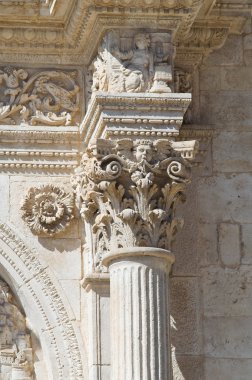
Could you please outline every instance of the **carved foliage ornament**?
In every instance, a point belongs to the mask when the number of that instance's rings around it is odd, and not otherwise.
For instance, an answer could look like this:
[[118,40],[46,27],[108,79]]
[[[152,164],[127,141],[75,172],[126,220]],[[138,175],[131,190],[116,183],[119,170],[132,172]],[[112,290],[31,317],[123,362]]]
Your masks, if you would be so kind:
[[51,236],[62,231],[64,231],[74,217],[74,197],[72,193],[67,193],[63,190],[57,187],[51,185],[47,185],[36,188],[31,188],[26,197],[21,208],[22,212],[22,217],[33,233],[37,235],[44,234]]
[[8,286],[1,278],[0,280],[0,312],[1,316],[0,333],[0,378],[5,379],[14,380],[19,379],[32,380],[33,378],[32,374],[33,370],[33,359],[30,336],[27,330],[25,317],[21,312],[18,307],[13,296],[13,295]]
[[92,92],[100,91],[122,93],[120,92],[139,93],[143,92],[160,93],[167,93],[171,92],[170,86],[173,80],[172,70],[173,52],[173,46],[171,42],[171,35],[167,33],[128,32],[114,31],[107,33],[102,43],[97,57],[92,66],[93,74],[93,79]]
[[30,77],[27,71],[23,69],[16,69],[12,67],[6,67],[0,70],[0,124],[18,124],[21,122],[33,125],[50,125],[54,126],[65,125],[72,125],[75,121],[76,114],[79,110],[79,88],[75,82],[76,72],[65,73],[61,71],[46,71],[38,73]]
[[174,216],[177,202],[184,200],[184,190],[190,179],[190,162],[191,153],[197,142],[189,142],[188,150],[185,154],[189,159],[183,158],[180,150],[174,148],[177,143],[167,140],[158,140],[154,142],[147,140],[141,140],[133,141],[129,139],[111,141],[99,139],[96,145],[90,147],[83,156],[81,165],[77,170],[74,183],[80,210],[86,225],[86,231],[89,247],[94,256],[94,270],[100,271],[102,258],[108,251],[115,251],[119,248],[139,246],[149,246],[170,249],[176,232],[182,221]]

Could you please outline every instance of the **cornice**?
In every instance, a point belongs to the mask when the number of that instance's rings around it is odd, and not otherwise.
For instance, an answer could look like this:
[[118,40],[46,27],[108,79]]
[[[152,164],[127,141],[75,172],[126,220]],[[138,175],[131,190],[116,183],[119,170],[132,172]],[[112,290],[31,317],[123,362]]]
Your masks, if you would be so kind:
[[[0,172],[33,174],[32,173],[70,176],[79,164],[83,149],[83,143],[85,140],[83,133],[78,127],[71,127],[71,130],[67,127],[50,127],[45,131],[45,127],[19,127],[7,126],[0,126]],[[197,139],[200,143],[198,155],[194,165],[201,165],[208,147],[209,143],[214,135],[214,131],[207,126],[187,125],[185,127],[181,127],[180,134],[175,137],[176,141]],[[158,138],[166,137],[173,135],[167,131],[166,135],[158,134]],[[128,135],[121,135],[113,137],[128,137]],[[141,137],[149,138],[148,134]]]
[[[99,92],[93,97],[90,102],[87,113],[80,128],[81,138],[86,145],[90,140],[102,137],[111,138],[118,136],[118,127],[120,124],[120,136],[152,136],[161,137],[174,136],[178,135],[183,120],[183,116],[187,109],[191,101],[191,94],[178,94],[174,93],[166,94],[160,94],[140,93],[136,95],[128,93],[114,94]],[[136,119],[135,115],[139,115]]]
[[61,175],[70,175],[78,165],[81,153],[79,128],[75,127],[68,128],[66,127],[54,127],[46,128],[42,127],[22,126],[17,127],[9,126],[0,126],[0,172],[16,173],[20,172],[29,174],[34,172],[39,173]]
[[[186,51],[190,48],[192,54],[195,49],[195,30],[200,30],[200,34],[204,35],[209,32],[213,34],[212,49],[219,48],[229,33],[239,33],[251,6],[250,4],[227,2],[208,0],[186,0],[179,2],[172,0],[136,0],[132,1],[104,0],[57,0],[53,2],[49,0],[34,1],[32,7],[27,8],[31,0],[21,1],[15,1],[8,9],[3,1],[0,1],[0,15],[1,19],[0,34],[1,62],[32,62],[68,64],[90,64],[100,41],[105,31],[112,28],[127,27],[149,28],[150,24],[157,30],[164,29],[173,31],[173,37],[180,54],[182,49]],[[223,27],[226,33],[221,40],[216,42],[216,34],[220,34]],[[197,48],[205,49],[206,44],[199,38]]]

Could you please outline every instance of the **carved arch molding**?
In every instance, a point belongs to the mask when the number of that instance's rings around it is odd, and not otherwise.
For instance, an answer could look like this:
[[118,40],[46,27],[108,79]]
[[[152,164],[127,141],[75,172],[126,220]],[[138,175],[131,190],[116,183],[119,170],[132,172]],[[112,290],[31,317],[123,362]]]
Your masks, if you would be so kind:
[[29,327],[40,343],[43,353],[43,358],[49,366],[47,369],[48,375],[48,379],[56,379],[61,380],[66,379],[73,380],[79,380],[84,379],[82,366],[81,351],[78,340],[78,328],[74,323],[73,318],[66,302],[62,297],[56,281],[48,269],[38,259],[35,252],[29,249],[23,241],[9,225],[0,222],[0,276],[8,283],[15,294],[19,298],[29,323]]

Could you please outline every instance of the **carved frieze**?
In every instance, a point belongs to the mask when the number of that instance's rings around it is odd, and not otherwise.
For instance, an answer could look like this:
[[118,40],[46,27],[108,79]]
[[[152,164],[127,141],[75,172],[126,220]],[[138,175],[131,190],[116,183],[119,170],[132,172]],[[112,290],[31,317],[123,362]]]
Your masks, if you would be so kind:
[[134,30],[124,32],[124,31],[115,30],[106,34],[100,47],[97,57],[92,64],[93,76],[92,92],[103,91],[117,93],[127,92],[130,93],[140,93],[144,92],[159,93],[170,93],[173,80],[172,68],[174,51],[171,41],[171,33],[158,33],[160,32],[151,33],[144,31]]
[[74,198],[72,193],[68,193],[61,189],[52,185],[46,185],[38,188],[31,188],[28,193],[21,207],[22,213],[22,217],[33,233],[37,235],[46,234],[44,235],[52,236],[62,231],[64,231],[74,217]]
[[12,380],[20,379],[31,380],[33,379],[32,372],[33,374],[33,359],[30,335],[27,329],[25,317],[19,309],[12,294],[8,285],[0,278],[0,312],[1,316],[0,333],[0,378]]
[[23,123],[33,125],[48,125],[55,126],[72,125],[76,123],[75,117],[79,110],[79,87],[76,83],[76,72],[70,72],[66,73],[62,71],[45,71],[34,74],[30,76],[26,70],[12,67],[5,67],[0,69],[0,124],[18,124]]
[[153,140],[141,139],[137,140],[125,139],[114,141],[98,139],[96,144],[92,145],[83,156],[81,164],[76,173],[74,184],[81,214],[85,221],[87,234],[87,245],[93,254],[94,272],[103,270],[101,263],[104,255],[119,248],[142,247],[154,247],[170,249],[177,230],[182,223],[181,219],[175,218],[175,210],[177,202],[184,200],[184,191],[187,184],[190,180],[190,162],[193,158],[197,149],[196,141],[182,142],[175,142],[169,139]]

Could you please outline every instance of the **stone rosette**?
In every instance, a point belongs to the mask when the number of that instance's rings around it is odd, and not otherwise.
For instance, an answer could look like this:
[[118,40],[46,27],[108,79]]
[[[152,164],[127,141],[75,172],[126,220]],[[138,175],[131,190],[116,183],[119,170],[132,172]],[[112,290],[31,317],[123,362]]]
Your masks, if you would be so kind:
[[25,198],[21,207],[22,214],[22,218],[29,227],[34,235],[39,235],[44,234],[50,236],[52,236],[63,231],[67,228],[74,216],[74,195],[65,191],[58,187],[51,185],[46,185],[36,188],[31,188]]

